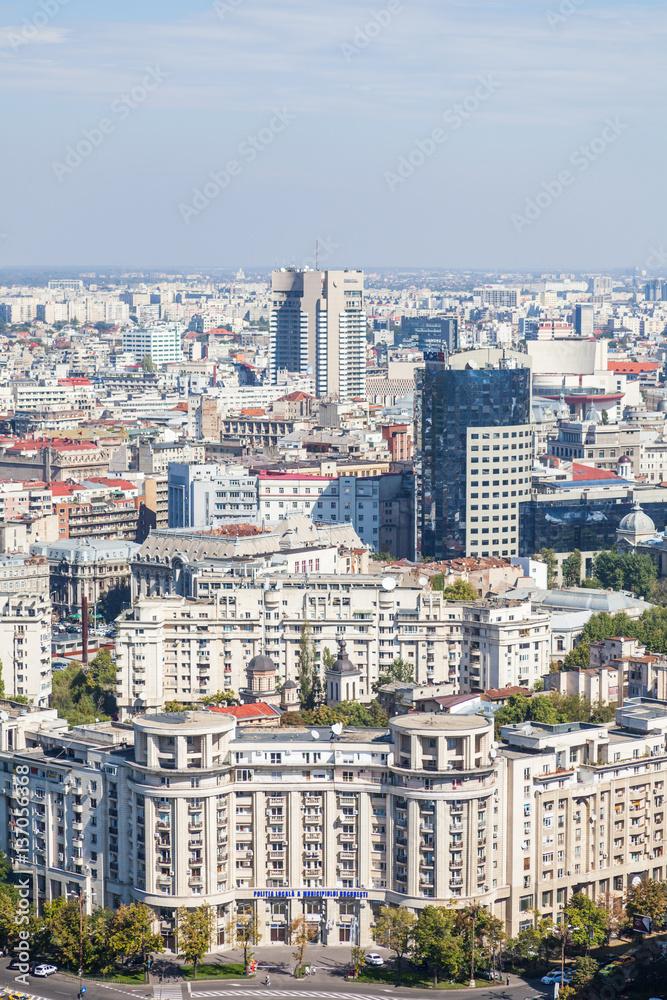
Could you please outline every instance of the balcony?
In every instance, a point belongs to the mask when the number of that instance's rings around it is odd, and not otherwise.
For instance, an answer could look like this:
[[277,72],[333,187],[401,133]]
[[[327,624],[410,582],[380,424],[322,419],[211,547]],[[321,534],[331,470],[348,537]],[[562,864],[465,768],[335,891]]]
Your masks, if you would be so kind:
[[462,860],[456,861],[452,860],[449,865],[450,869],[462,869],[464,864]]

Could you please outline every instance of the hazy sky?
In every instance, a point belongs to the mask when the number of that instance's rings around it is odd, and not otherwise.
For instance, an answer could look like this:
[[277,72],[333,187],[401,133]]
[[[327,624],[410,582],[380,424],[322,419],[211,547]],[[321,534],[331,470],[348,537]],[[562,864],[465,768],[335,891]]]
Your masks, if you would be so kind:
[[2,133],[0,266],[37,264],[146,267],[302,264],[321,240],[323,263],[332,266],[390,266],[587,269],[636,265],[667,273],[666,125],[667,5],[663,0],[632,4],[591,0],[460,0],[329,0],[113,0],[9,0],[0,4],[0,69]]

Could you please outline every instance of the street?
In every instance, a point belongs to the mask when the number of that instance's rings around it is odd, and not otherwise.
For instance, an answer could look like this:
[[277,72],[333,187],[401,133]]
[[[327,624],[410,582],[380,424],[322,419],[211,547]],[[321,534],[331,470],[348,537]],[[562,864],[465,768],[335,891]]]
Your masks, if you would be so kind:
[[[249,998],[273,996],[281,998],[308,998],[312,1000],[346,1000],[354,996],[360,1000],[384,1000],[390,994],[403,998],[423,999],[434,994],[432,990],[397,988],[389,984],[346,983],[340,972],[340,964],[325,958],[326,964],[316,965],[321,956],[311,956],[318,972],[302,980],[295,980],[291,972],[292,962],[285,968],[284,950],[281,964],[271,961],[271,957],[260,963],[257,978],[253,980],[220,979],[185,982],[165,977],[159,983],[159,959],[150,985],[101,984],[87,979],[85,1000],[118,1000],[122,997],[134,997],[140,1000],[215,1000],[234,996]],[[7,969],[8,960],[4,959],[0,971],[0,987],[10,993],[25,994],[33,1000],[76,1000],[80,981],[75,977],[58,973],[45,979],[27,976],[28,985],[15,981],[20,972]],[[480,1000],[530,1000],[534,997],[544,1000],[552,993],[538,982],[525,982],[512,976],[510,985],[487,986],[476,989],[473,995]],[[473,993],[470,989],[448,990],[445,996],[458,1000]],[[268,970],[272,985],[266,986],[263,981]]]

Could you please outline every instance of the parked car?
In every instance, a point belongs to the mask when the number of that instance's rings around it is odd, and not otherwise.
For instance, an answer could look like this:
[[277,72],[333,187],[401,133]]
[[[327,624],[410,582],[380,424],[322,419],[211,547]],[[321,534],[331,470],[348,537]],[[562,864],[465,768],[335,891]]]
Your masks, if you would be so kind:
[[23,964],[18,957],[12,957],[7,967],[10,970],[18,969]]
[[[542,977],[541,983],[547,985],[551,985],[555,983],[561,983],[561,970],[553,971]],[[568,985],[572,978],[567,969],[562,976],[562,982]]]
[[630,966],[635,962],[635,958],[630,955],[625,955],[613,960],[612,964],[617,966],[626,967]]
[[384,966],[384,959],[379,954],[375,953],[368,953],[365,957],[365,964],[373,966]]
[[49,964],[40,964],[33,967],[31,970],[32,975],[39,977],[47,977],[56,973],[58,970],[56,966]]

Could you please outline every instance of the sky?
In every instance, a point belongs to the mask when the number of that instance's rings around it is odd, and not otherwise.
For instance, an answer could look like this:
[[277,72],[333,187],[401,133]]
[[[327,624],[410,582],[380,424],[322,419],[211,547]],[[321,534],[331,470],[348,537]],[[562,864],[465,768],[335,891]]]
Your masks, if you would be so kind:
[[667,5],[661,0],[633,4],[593,0],[256,0],[0,0],[0,70],[2,141],[0,164],[0,267],[246,268],[312,264],[318,240],[321,266],[580,271],[638,267],[654,274],[667,274],[667,202],[663,177],[667,158]]

